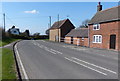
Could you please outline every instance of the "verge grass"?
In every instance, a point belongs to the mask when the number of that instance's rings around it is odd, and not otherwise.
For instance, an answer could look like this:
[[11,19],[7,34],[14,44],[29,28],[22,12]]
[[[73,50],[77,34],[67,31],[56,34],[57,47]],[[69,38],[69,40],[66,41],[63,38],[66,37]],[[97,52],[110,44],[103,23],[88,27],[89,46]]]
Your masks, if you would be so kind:
[[20,39],[9,38],[5,38],[1,40],[0,41],[0,47],[6,45],[15,41],[20,40]]
[[17,79],[16,73],[17,75],[15,67],[15,63],[13,51],[7,48],[2,48],[2,77],[3,81],[5,79]]
[[2,80],[2,49],[0,49],[0,81]]

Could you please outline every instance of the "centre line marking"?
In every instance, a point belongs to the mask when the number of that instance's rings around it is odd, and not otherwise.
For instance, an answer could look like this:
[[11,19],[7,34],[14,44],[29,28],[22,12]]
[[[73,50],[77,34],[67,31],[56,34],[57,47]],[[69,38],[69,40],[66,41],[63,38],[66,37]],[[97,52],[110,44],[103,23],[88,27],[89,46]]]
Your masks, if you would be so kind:
[[70,59],[66,57],[63,57],[66,59],[77,64],[85,67],[89,69],[99,73],[104,75],[107,76],[107,74],[100,71],[92,68],[83,64],[80,63],[76,61]]

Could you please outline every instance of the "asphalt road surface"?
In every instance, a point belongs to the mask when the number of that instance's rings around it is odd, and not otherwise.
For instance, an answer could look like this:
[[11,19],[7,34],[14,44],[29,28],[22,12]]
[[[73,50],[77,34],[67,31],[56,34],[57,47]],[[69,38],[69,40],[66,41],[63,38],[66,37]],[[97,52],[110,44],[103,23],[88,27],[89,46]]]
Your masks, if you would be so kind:
[[117,56],[118,56],[117,52],[105,50],[94,49],[90,48],[78,47],[71,45],[66,45],[68,44],[50,42],[42,40],[26,40],[19,42],[16,46],[17,55],[18,55],[21,65],[21,70],[23,71],[23,75],[27,78],[32,79],[117,79],[118,77],[118,60]]

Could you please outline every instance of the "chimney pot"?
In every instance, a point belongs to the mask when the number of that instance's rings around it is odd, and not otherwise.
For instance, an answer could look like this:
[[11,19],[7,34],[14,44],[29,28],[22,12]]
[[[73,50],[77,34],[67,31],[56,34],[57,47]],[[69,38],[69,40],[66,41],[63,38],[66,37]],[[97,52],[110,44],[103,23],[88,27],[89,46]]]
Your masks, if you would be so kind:
[[97,11],[101,11],[102,9],[102,7],[101,2],[98,2]]

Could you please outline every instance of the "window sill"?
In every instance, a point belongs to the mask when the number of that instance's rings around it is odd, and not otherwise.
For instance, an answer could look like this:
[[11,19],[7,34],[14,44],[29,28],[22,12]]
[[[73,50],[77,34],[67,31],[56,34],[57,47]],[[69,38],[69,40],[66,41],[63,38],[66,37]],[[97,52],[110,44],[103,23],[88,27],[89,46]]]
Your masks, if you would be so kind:
[[91,43],[97,44],[101,44],[103,42],[93,42]]

